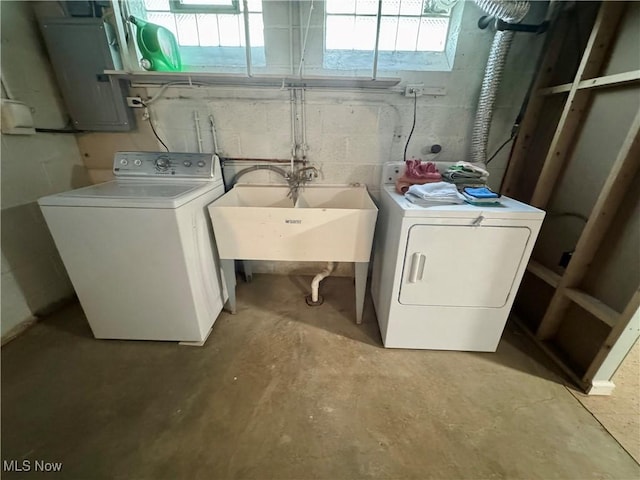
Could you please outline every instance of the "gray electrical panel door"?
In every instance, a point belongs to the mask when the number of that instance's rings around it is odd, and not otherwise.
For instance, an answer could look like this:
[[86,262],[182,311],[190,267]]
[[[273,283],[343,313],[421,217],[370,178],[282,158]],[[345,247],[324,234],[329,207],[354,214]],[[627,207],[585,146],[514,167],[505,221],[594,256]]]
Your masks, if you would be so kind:
[[100,19],[92,18],[55,17],[42,19],[41,28],[53,67],[61,92],[75,128],[83,130],[98,131],[122,131],[131,130],[133,126],[133,116],[126,102],[126,86],[124,82],[104,74],[104,70],[117,70],[121,68],[115,33],[110,25]]

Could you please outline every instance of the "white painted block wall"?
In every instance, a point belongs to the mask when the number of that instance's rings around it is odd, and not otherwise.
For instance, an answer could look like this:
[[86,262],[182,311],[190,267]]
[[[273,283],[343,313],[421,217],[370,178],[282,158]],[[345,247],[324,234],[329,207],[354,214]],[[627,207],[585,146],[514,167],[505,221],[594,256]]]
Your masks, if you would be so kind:
[[[1,245],[2,253],[1,276],[1,332],[3,336],[21,322],[31,319],[33,314],[72,294],[73,289],[36,202],[39,197],[52,193],[68,190],[89,183],[74,134],[39,134],[28,136],[1,135],[1,197],[2,213]],[[46,54],[40,43],[34,17],[29,2],[2,1],[1,5],[2,75],[7,88],[3,95],[9,94],[15,99],[24,102],[33,108],[36,126],[46,128],[61,128],[65,126],[66,119]]]
[[[413,117],[413,99],[392,91],[308,89],[306,93],[306,124],[309,161],[320,169],[321,175],[317,181],[322,183],[365,183],[375,196],[380,184],[381,167],[385,162],[401,160]],[[197,151],[197,139],[194,126],[194,111],[200,114],[204,151],[212,151],[212,140],[207,121],[209,114],[215,117],[220,148],[225,157],[290,158],[291,142],[290,91],[276,88],[204,87],[183,88],[171,87],[152,105],[151,115],[158,132],[170,149],[177,151]],[[491,31],[478,29],[477,22],[483,12],[471,1],[465,5],[453,72],[413,72],[406,80],[423,83],[428,87],[445,87],[448,93],[443,96],[423,96],[418,98],[416,127],[408,151],[408,157],[445,161],[468,160],[473,122],[482,79],[493,35]],[[493,151],[508,138],[530,82],[544,37],[530,34],[517,34],[509,55],[490,133],[489,152]],[[93,181],[103,181],[111,178],[111,164],[115,151],[138,146],[158,150],[163,148],[154,138],[147,122],[141,119],[142,109],[137,109],[138,131],[114,134],[97,133],[80,136],[78,142]],[[507,146],[490,165],[490,185],[498,189],[510,150]],[[254,172],[242,178],[244,182],[282,182],[281,178],[269,172]],[[147,98],[158,92],[157,88],[140,88],[132,91]],[[435,143],[442,145],[443,151],[437,156],[425,153]],[[255,271],[287,271],[265,265]],[[225,174],[229,177],[242,166],[226,169]]]
[[[307,105],[306,115],[308,155],[310,161],[321,168],[323,182],[362,182],[374,189],[378,186],[381,166],[384,162],[401,159],[413,115],[413,99],[390,91],[309,89],[306,93]],[[220,146],[224,155],[232,157],[289,158],[291,145],[289,91],[272,88],[209,87],[177,88],[171,87],[153,105],[151,113],[158,132],[173,151],[197,151],[197,143],[194,125],[194,111],[198,111],[201,121],[205,150],[211,151],[212,143],[206,120],[211,113],[216,121]],[[422,82],[428,87],[446,87],[446,96],[423,96],[418,98],[416,127],[407,156],[429,160],[468,160],[472,125],[481,83],[493,33],[488,30],[479,30],[476,24],[483,12],[472,2],[466,2],[453,72],[417,72],[410,74],[410,82]],[[508,137],[532,77],[543,36],[518,34],[511,49],[497,101],[488,152],[492,152]],[[138,118],[138,131],[124,134],[86,134],[79,140],[88,168],[106,171],[95,174],[96,178],[108,178],[113,152],[121,145],[155,143],[157,149],[163,149],[152,135],[147,122]],[[491,164],[491,185],[497,187],[502,177],[509,151],[508,146]],[[434,142],[443,145],[443,152],[438,156],[424,153]],[[135,90],[142,96],[151,96],[158,92],[156,88]],[[261,171],[245,179],[257,180],[273,178]]]

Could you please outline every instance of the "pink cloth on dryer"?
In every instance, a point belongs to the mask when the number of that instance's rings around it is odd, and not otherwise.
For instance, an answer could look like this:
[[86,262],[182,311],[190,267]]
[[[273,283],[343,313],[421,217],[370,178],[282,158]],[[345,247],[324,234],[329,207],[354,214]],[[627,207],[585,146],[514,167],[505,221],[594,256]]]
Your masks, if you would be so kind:
[[405,171],[403,175],[397,178],[396,183],[396,191],[401,194],[406,193],[410,186],[416,184],[422,184],[435,182],[439,182],[442,178],[440,174],[437,170],[435,164],[431,162],[422,163],[421,160],[408,160],[406,163]]
[[408,160],[406,163],[405,175],[410,178],[421,179],[427,179],[440,181],[441,177],[440,173],[438,172],[434,163],[430,162],[422,163],[421,160]]

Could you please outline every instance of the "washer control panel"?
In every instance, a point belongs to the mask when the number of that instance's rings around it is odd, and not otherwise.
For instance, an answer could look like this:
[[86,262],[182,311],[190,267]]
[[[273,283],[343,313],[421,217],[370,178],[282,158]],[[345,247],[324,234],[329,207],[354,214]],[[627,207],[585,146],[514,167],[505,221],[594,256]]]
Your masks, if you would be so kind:
[[113,169],[114,175],[120,177],[130,176],[143,177],[176,177],[215,178],[219,170],[219,160],[216,155],[204,153],[131,152],[119,152],[115,154]]

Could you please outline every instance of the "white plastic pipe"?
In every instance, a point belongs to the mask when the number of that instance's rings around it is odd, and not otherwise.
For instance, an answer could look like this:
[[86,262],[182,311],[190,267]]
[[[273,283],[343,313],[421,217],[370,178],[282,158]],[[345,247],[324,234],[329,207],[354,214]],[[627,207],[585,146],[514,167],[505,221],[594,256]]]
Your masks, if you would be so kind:
[[213,153],[218,154],[219,152],[218,142],[217,137],[216,129],[214,120],[213,115],[209,115],[209,119],[210,123],[212,136],[213,146]]
[[249,13],[248,4],[247,0],[243,0],[243,16],[245,36],[245,46],[246,64],[247,76],[252,78],[252,64],[251,49],[250,36],[249,17]]
[[198,148],[198,152],[201,153],[203,152],[203,142],[200,129],[200,123],[198,111],[194,111],[194,116],[195,126],[197,138]]
[[302,147],[301,145],[302,155],[302,159],[306,161],[307,151],[308,149],[306,135],[306,110],[305,89],[301,87],[300,92],[301,114]]
[[328,262],[327,266],[318,274],[313,278],[311,285],[312,292],[311,293],[313,303],[318,302],[318,294],[320,282],[331,274],[335,267],[335,262]]
[[291,138],[292,142],[291,147],[291,153],[290,172],[292,176],[294,172],[294,162],[297,156],[297,150],[298,146],[297,139],[297,128],[296,124],[297,108],[297,99],[296,94],[294,89],[291,89],[290,92],[291,116]]

